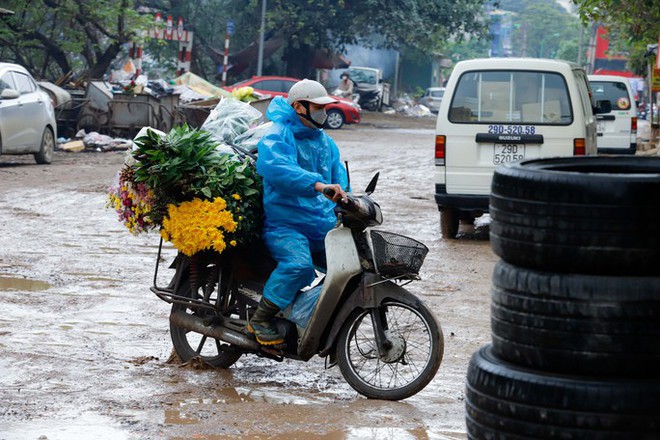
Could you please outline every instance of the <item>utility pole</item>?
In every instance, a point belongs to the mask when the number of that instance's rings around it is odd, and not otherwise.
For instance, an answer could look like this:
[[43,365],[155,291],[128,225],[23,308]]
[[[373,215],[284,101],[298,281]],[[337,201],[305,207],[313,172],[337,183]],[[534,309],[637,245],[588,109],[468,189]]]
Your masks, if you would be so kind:
[[229,20],[227,23],[226,36],[225,41],[223,62],[222,83],[222,87],[226,86],[227,69],[228,65],[229,49],[229,45],[230,37],[234,32],[234,24],[233,20]]
[[580,25],[579,43],[578,47],[577,64],[581,66],[582,66],[582,57],[584,42],[584,27]]
[[258,55],[257,72],[257,76],[262,76],[263,61],[264,43],[265,23],[265,19],[267,4],[267,0],[262,0],[261,22],[260,31],[259,46]]

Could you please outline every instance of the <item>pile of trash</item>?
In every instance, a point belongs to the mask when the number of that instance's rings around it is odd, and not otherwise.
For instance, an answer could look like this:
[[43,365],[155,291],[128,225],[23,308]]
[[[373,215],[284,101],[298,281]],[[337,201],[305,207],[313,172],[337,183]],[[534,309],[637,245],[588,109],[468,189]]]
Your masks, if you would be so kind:
[[392,109],[384,113],[395,113],[413,117],[424,118],[435,118],[435,116],[428,107],[417,103],[414,99],[407,94],[404,94],[392,102]]
[[85,130],[81,130],[75,135],[74,139],[58,138],[57,149],[69,152],[97,152],[120,151],[124,151],[132,148],[133,143],[131,139],[116,138],[93,131],[87,134]]

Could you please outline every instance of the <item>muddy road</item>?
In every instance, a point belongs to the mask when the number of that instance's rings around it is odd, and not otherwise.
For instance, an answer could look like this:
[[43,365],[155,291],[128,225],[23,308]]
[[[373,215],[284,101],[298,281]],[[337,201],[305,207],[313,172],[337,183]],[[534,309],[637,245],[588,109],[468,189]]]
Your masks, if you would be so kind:
[[364,188],[376,170],[382,172],[374,198],[382,205],[385,229],[409,235],[429,245],[430,251],[421,272],[422,280],[408,286],[425,300],[441,322],[445,337],[445,357],[435,379],[420,394],[401,402],[370,401],[358,395],[343,380],[338,368],[324,370],[324,360],[317,357],[306,363],[287,360],[281,363],[254,357],[243,357],[229,370],[210,370],[167,362],[171,352],[168,325],[169,306],[150,293],[158,239],[156,233],[134,237],[117,221],[114,212],[105,208],[107,187],[123,162],[123,152],[95,153],[56,153],[52,166],[35,165],[32,157],[0,156],[0,429],[0,440],[104,439],[349,439],[464,439],[464,380],[469,359],[476,349],[489,341],[489,281],[496,258],[490,249],[486,222],[460,232],[457,240],[447,241],[440,237],[438,212],[433,199],[433,121],[366,113],[364,123],[331,132],[350,167],[353,188]]

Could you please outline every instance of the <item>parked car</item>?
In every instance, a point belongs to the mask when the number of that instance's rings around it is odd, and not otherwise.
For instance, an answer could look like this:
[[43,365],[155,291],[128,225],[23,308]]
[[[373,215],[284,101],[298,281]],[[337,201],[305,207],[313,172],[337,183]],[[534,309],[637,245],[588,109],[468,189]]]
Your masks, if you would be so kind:
[[589,75],[588,77],[595,100],[608,100],[611,104],[612,112],[597,115],[598,127],[598,134],[597,145],[599,153],[612,154],[635,154],[637,145],[637,111],[632,88],[627,78],[613,75]]
[[597,154],[597,122],[594,114],[609,114],[611,107],[609,100],[598,101],[595,106],[586,73],[579,65],[563,61],[526,58],[492,58],[462,61],[457,63],[448,81],[444,98],[439,109],[436,128],[435,157],[436,183],[434,196],[440,212],[440,224],[443,237],[453,239],[457,234],[460,220],[468,224],[489,210],[489,199],[494,168],[505,163],[535,158],[592,155]]
[[420,99],[418,103],[427,107],[428,107],[431,112],[436,113],[439,111],[440,105],[445,91],[445,87],[432,87],[426,89],[423,96]]
[[0,63],[0,154],[5,155],[33,154],[37,163],[42,164],[48,164],[52,161],[57,133],[56,121],[54,107],[49,95],[38,86],[36,82],[27,70],[19,65],[8,63]]
[[[236,88],[251,86],[257,93],[287,97],[290,89],[299,79],[289,77],[273,76],[255,76],[250,79],[239,82],[225,88],[225,90],[231,91]],[[361,110],[360,106],[347,99],[332,96],[339,102],[326,105],[326,110],[328,117],[326,124],[327,127],[333,129],[339,129],[345,124],[356,124],[360,122],[361,118]]]

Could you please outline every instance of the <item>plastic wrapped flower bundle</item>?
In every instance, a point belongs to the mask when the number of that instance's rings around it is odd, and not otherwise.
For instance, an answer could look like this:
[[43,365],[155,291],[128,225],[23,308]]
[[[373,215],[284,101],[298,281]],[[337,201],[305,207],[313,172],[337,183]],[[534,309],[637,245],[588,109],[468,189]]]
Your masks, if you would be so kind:
[[[221,150],[217,139],[209,131],[193,129],[185,125],[173,129],[165,135],[147,129],[146,135],[134,139],[135,146],[121,173],[129,183],[126,187],[146,189],[144,203],[135,212],[148,214],[148,226],[135,229],[139,232],[152,228],[160,228],[162,237],[173,244],[177,250],[189,256],[208,249],[222,254],[226,248],[247,244],[259,236],[263,214],[261,201],[262,185],[251,158]],[[110,199],[113,206],[119,206],[119,193],[111,191]]]

